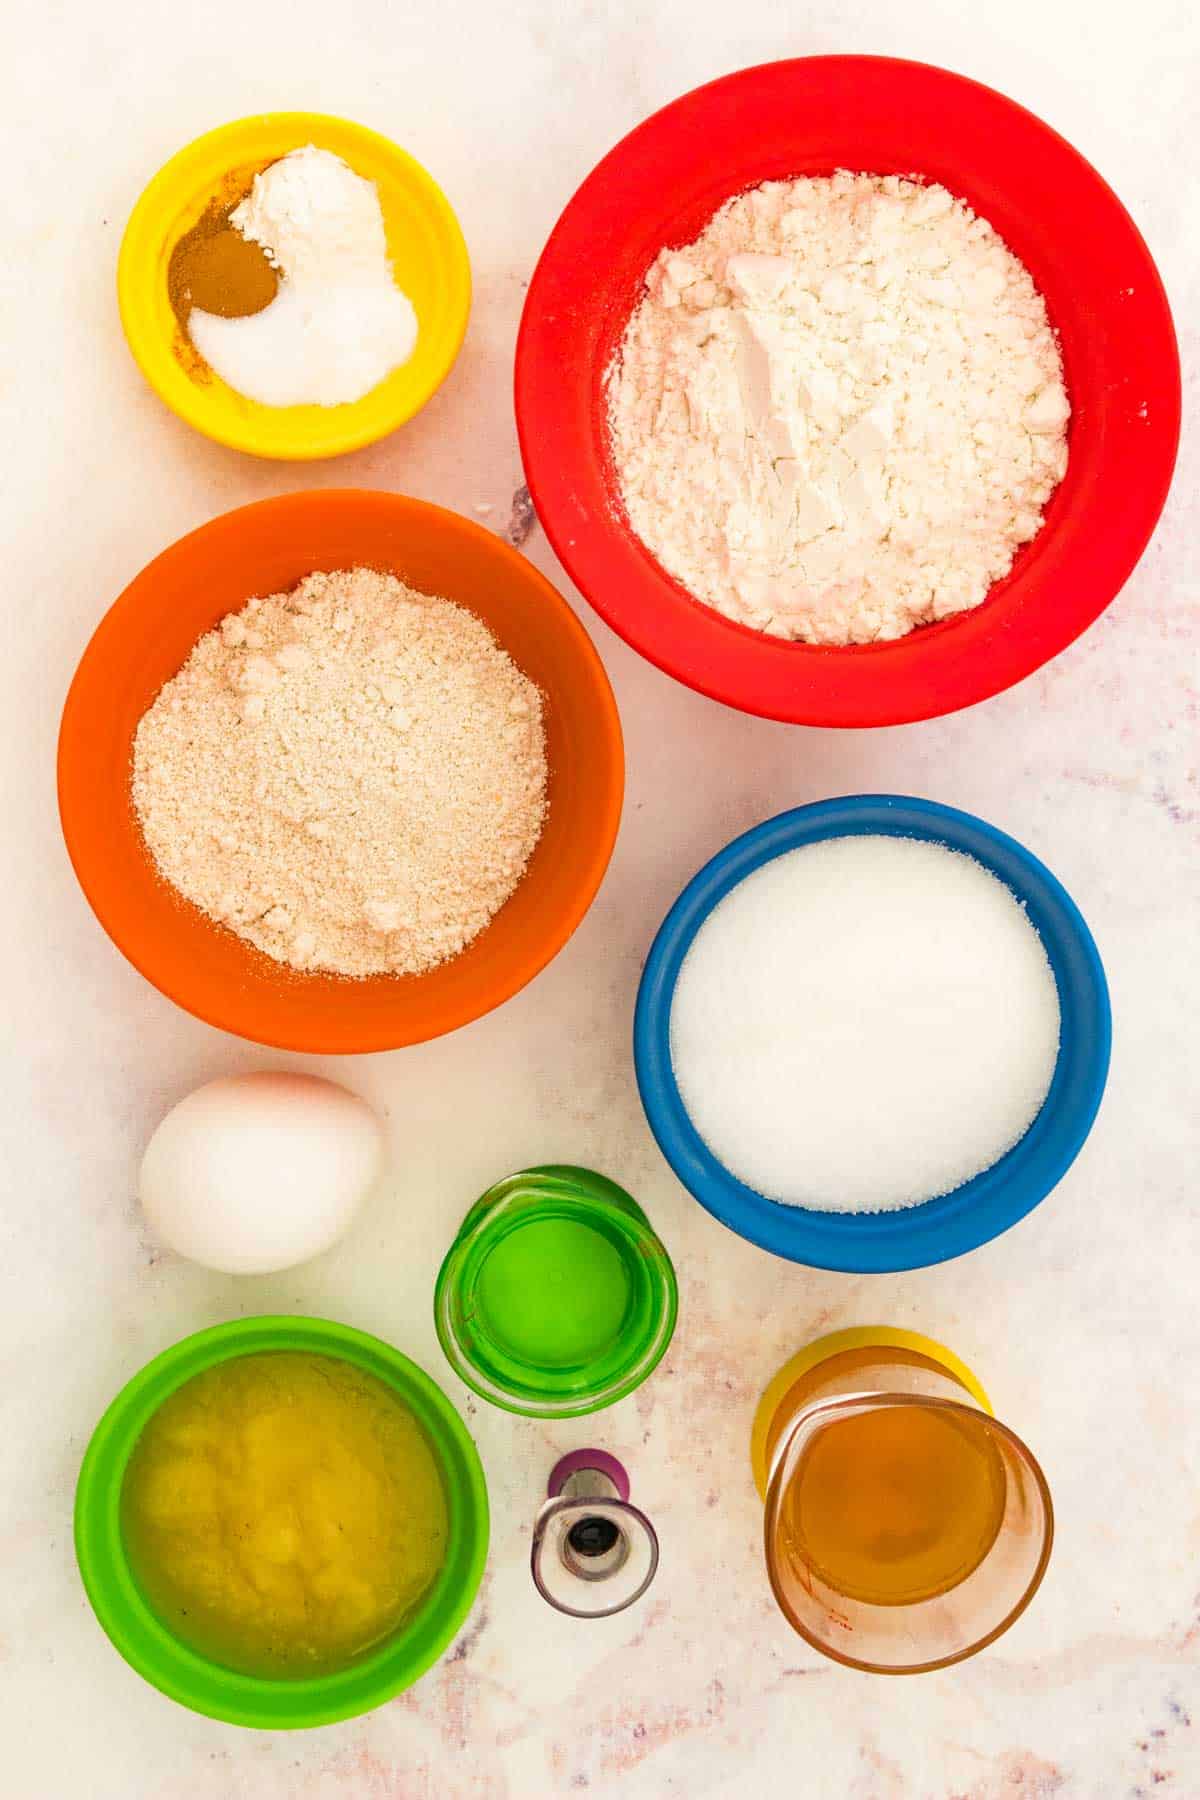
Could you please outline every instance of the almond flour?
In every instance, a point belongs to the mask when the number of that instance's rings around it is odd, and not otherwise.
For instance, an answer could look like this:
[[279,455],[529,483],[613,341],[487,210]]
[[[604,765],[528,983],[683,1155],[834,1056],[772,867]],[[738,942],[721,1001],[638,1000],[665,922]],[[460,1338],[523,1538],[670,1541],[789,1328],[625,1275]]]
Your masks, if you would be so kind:
[[418,593],[390,575],[361,568],[309,576],[292,591],[253,600],[201,640],[140,722],[134,742],[132,797],[148,847],[162,876],[199,909],[282,964],[354,977],[423,972],[454,956],[473,940],[515,890],[540,835],[546,812],[547,769],[541,695],[473,613],[447,600]]

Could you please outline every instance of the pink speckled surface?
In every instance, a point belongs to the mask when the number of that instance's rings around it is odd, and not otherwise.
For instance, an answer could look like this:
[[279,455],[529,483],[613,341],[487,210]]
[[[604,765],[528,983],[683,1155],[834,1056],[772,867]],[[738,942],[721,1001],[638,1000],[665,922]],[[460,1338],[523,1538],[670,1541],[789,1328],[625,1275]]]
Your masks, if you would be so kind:
[[[582,611],[614,678],[628,734],[630,793],[618,853],[597,905],[564,955],[510,1006],[450,1040],[337,1068],[386,1112],[394,1155],[390,1188],[338,1251],[291,1276],[234,1282],[160,1256],[142,1233],[132,1194],[139,1149],[167,1105],[203,1078],[277,1061],[187,1019],[141,982],[105,940],[73,884],[53,818],[52,763],[57,711],[76,658],[100,611],[151,554],[217,510],[301,483],[391,485],[485,517],[561,578],[522,501],[508,382],[524,279],[563,200],[601,152],[652,107],[720,71],[779,54],[853,50],[926,57],[998,85],[1064,130],[1115,185],[1146,233],[1172,293],[1194,399],[1200,287],[1195,90],[1200,24],[1175,0],[1115,12],[1076,0],[965,7],[956,0],[819,0],[790,12],[767,0],[645,0],[640,7],[355,0],[330,12],[311,0],[216,1],[200,12],[118,0],[103,8],[26,9],[8,42],[14,70],[4,111],[6,247],[0,273],[5,419],[0,515],[8,578],[1,724],[8,873],[0,889],[9,1028],[2,1045],[5,1164],[0,1457],[0,1795],[6,1800],[748,1800],[775,1794],[826,1800],[1193,1800],[1200,1794],[1200,1435],[1190,1388],[1200,1354],[1200,1246],[1196,1233],[1197,783],[1198,442],[1189,429],[1173,497],[1152,549],[1115,607],[1055,666],[994,702],[944,722],[875,734],[801,733],[730,714],[661,678]],[[686,877],[731,835],[779,808],[833,793],[892,788],[981,812],[1044,856],[1085,909],[1108,965],[1117,1027],[1109,1094],[1089,1146],[1055,1196],[1011,1233],[956,1265],[893,1278],[821,1276],[775,1262],[719,1229],[673,1182],[642,1122],[627,1052],[635,984],[655,923]],[[72,1567],[69,1506],[82,1445],[109,1395],[154,1351],[189,1330],[246,1309],[322,1311],[387,1336],[440,1377],[470,1418],[492,1483],[494,1550],[478,1606],[454,1649],[415,1691],[369,1718],[304,1736],[253,1735],[187,1715],[146,1688],[113,1654],[89,1614]],[[341,112],[392,134],[431,167],[459,209],[475,263],[478,302],[463,358],[437,401],[390,443],[303,472],[242,459],[190,434],[143,388],[119,336],[112,277],[121,225],[145,178],[181,142],[228,117],[290,104]],[[776,1616],[762,1571],[746,1443],[756,1393],[787,1353],[821,1331],[880,1317],[951,1342],[1043,1459],[1058,1502],[1059,1543],[1044,1590],[1015,1631],[973,1664],[910,1682],[858,1676],[817,1660]],[[674,1253],[682,1290],[679,1334],[652,1383],[598,1421],[543,1425],[477,1403],[444,1369],[429,1316],[433,1275],[464,1209],[494,1178],[534,1161],[593,1163],[633,1191]],[[555,1457],[596,1437],[623,1460],[662,1540],[662,1569],[647,1599],[626,1615],[585,1625],[550,1612],[528,1580],[529,1528]]]

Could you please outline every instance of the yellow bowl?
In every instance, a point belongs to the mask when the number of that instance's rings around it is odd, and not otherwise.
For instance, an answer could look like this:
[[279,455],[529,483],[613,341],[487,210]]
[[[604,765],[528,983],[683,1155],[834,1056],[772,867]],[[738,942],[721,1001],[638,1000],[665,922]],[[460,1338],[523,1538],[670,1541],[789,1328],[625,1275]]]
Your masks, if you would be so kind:
[[[176,414],[205,435],[236,449],[271,459],[305,460],[338,455],[377,441],[413,416],[431,397],[451,369],[465,334],[471,295],[470,265],[461,229],[445,195],[422,166],[383,136],[351,122],[322,114],[290,112],[259,115],[225,125],[193,141],[166,163],[145,189],[129,218],[118,261],[118,298],[125,336],[144,377]],[[172,309],[167,290],[167,269],[176,243],[192,227],[233,171],[244,171],[247,177],[294,149],[310,143],[334,153],[378,188],[395,279],[417,310],[418,340],[412,356],[360,400],[337,406],[268,407],[246,398],[222,381],[194,352]]]

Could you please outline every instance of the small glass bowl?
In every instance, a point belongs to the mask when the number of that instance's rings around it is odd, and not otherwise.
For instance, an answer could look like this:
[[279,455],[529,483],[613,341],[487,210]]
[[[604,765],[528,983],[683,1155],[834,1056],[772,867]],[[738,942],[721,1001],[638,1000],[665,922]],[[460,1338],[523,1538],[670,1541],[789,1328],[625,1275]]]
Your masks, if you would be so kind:
[[[586,1169],[549,1165],[520,1172],[492,1186],[469,1211],[440,1269],[435,1294],[435,1323],[442,1347],[455,1372],[481,1397],[512,1412],[539,1417],[569,1417],[597,1411],[632,1393],[654,1369],[670,1342],[677,1316],[677,1284],[670,1257],[639,1206],[616,1184]],[[578,1283],[570,1259],[572,1235],[579,1234]]]

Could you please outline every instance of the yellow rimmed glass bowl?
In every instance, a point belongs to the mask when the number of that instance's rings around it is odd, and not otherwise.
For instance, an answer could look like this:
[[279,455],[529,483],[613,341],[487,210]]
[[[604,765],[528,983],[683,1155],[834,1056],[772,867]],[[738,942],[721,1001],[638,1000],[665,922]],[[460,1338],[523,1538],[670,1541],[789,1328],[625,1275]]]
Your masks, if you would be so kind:
[[[225,125],[191,142],[159,170],[134,207],[123,238],[118,265],[118,298],[123,327],[132,353],[149,385],[182,420],[220,443],[254,455],[281,460],[307,460],[340,455],[378,441],[409,419],[428,401],[451,370],[464,337],[470,308],[471,280],[466,244],[450,203],[425,168],[388,139],[355,123],[317,113],[289,112],[253,116]],[[235,172],[251,176],[292,150],[311,143],[334,153],[379,189],[394,279],[414,304],[419,337],[412,356],[360,400],[337,406],[268,407],[246,398],[227,385],[192,351],[169,300],[166,278],[173,249]]]

